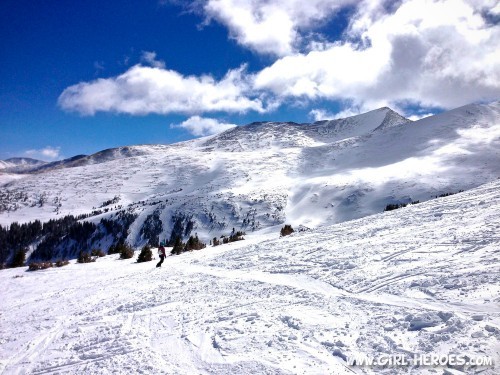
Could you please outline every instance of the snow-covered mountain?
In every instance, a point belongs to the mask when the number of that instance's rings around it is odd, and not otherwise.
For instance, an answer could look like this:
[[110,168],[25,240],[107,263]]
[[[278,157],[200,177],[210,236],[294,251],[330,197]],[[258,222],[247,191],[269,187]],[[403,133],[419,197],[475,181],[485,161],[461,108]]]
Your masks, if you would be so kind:
[[[438,195],[467,190],[500,177],[500,102],[495,103],[470,105],[414,122],[409,121],[388,108],[383,108],[345,119],[304,124],[263,122],[234,128],[218,135],[170,145],[145,145],[106,150],[93,155],[78,157],[52,167],[45,166],[34,173],[6,181],[0,191],[0,224],[59,218],[65,215],[91,215],[87,220],[98,224],[102,218],[117,220],[126,213],[131,224],[126,238],[133,246],[142,246],[148,239],[146,234],[152,232],[160,238],[169,238],[177,222],[185,236],[196,232],[204,242],[237,228],[247,232],[284,223],[314,227],[346,221],[383,211],[386,205],[428,200]],[[112,238],[104,236],[96,246],[106,249]]]
[[8,170],[14,172],[23,172],[28,171],[44,165],[48,163],[37,159],[27,158],[10,158],[5,160],[0,160],[0,171],[4,170]]
[[[0,271],[0,282],[2,286],[0,372],[4,374],[222,374],[439,374],[454,375],[473,374],[494,375],[500,372],[500,285],[499,281],[500,180],[473,190],[353,221],[279,238],[279,228],[269,228],[269,233],[251,234],[243,241],[167,258],[161,269],[155,269],[154,262],[136,263],[135,259],[119,260],[117,255],[111,255],[89,264],[72,263],[64,267],[26,273],[24,267]],[[360,360],[371,359],[393,365],[360,366]],[[479,361],[487,366],[469,365]],[[349,365],[356,359],[359,366]]]
[[266,148],[275,147],[283,148],[310,147],[336,143],[336,142],[368,135],[376,131],[411,122],[390,109],[386,107],[366,113],[344,119],[329,121],[319,121],[313,124],[280,123],[272,122],[259,122],[231,129],[205,142],[204,146],[212,147],[208,150],[245,151],[253,150],[258,151]]

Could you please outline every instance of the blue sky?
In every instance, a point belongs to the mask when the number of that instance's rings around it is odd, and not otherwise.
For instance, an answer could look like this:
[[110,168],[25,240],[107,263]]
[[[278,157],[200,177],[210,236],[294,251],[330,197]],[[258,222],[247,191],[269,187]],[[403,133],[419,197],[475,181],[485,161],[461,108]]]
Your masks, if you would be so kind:
[[356,114],[387,105],[405,115],[416,117],[477,101],[497,100],[500,92],[499,23],[500,7],[495,1],[455,0],[432,1],[334,0],[208,0],[186,1],[150,0],[66,2],[59,1],[4,0],[0,6],[0,159],[23,155],[49,161],[94,152],[107,148],[144,143],[170,143],[210,134],[234,126],[262,120],[307,122]]

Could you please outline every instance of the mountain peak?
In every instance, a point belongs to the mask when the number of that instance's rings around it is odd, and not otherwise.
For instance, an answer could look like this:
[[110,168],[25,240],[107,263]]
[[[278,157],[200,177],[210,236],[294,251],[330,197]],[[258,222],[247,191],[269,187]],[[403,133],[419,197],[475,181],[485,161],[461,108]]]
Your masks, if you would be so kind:
[[366,135],[374,131],[406,123],[410,121],[388,107],[384,107],[365,113],[340,119],[317,121],[313,123],[277,122],[264,121],[260,122],[255,122],[242,126],[235,127],[213,137],[204,143],[205,147],[221,149],[228,151],[244,151],[261,148],[268,148],[273,146],[286,147],[301,147],[336,142],[344,139]]

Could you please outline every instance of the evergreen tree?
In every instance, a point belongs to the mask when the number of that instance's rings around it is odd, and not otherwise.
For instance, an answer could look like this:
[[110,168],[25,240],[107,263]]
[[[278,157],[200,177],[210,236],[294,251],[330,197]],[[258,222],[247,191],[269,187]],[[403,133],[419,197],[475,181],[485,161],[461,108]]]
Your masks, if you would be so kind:
[[183,250],[185,246],[182,242],[180,237],[176,237],[176,239],[173,248],[171,252],[173,254],[179,255]]
[[194,237],[192,236],[191,235],[187,242],[185,248],[186,251],[194,250],[198,250],[202,249],[206,247],[206,244],[201,242],[196,234]]
[[109,247],[108,251],[108,255],[113,254],[119,253],[119,251],[117,251],[117,247],[113,244]]
[[244,236],[246,233],[239,231],[235,231],[233,227],[233,230],[230,236],[229,237],[229,242],[233,242],[237,241],[244,240],[243,234]]
[[124,243],[120,246],[120,259],[129,259],[133,257],[134,255],[134,249],[128,245]]
[[11,267],[20,267],[24,266],[26,255],[27,250],[21,248],[15,253],[11,263]]
[[80,251],[77,261],[79,263],[89,263],[95,261],[88,252]]
[[138,257],[137,261],[138,263],[150,261],[152,260],[153,253],[152,255],[151,247],[148,245],[147,245],[143,247]]
[[160,210],[155,210],[153,214],[147,216],[146,220],[144,222],[140,232],[144,239],[147,239],[149,245],[153,245],[159,243],[159,236],[163,229],[163,224],[160,218]]
[[94,249],[91,251],[91,255],[95,257],[103,257],[105,256],[104,252],[100,249]]
[[281,229],[280,234],[282,237],[288,235],[292,234],[294,231],[291,225],[286,225]]

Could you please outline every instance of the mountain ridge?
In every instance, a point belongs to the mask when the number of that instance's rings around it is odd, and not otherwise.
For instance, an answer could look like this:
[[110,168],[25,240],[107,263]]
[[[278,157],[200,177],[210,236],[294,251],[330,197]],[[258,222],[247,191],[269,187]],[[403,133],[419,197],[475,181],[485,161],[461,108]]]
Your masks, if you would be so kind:
[[28,171],[34,168],[47,164],[47,162],[31,158],[21,157],[14,157],[4,160],[0,160],[0,172],[3,170],[7,171],[18,172]]
[[[383,211],[386,205],[428,200],[435,196],[469,189],[500,177],[500,104],[496,103],[471,105],[412,122],[384,108],[351,118],[314,124],[260,125],[260,129],[239,127],[220,134],[170,145],[141,145],[110,149],[76,160],[74,168],[58,168],[20,177],[3,186],[0,195],[0,225],[37,219],[44,221],[68,215],[92,215],[84,220],[98,224],[103,219],[115,221],[130,213],[134,218],[126,234],[127,241],[134,246],[141,246],[154,238],[170,238],[176,226],[183,226],[183,237],[196,232],[205,243],[215,236],[229,233],[232,228],[249,232],[288,223],[312,228],[359,218]],[[116,238],[106,236],[92,245],[106,249]],[[153,238],[148,235],[150,226],[157,228]]]
[[[313,123],[299,123],[288,121],[284,122],[266,121],[254,122],[227,130],[214,136],[208,136],[205,145],[209,146],[214,140],[219,139],[226,140],[234,135],[238,136],[247,133],[270,130],[279,130],[274,135],[279,135],[281,131],[286,130],[287,127],[302,130],[308,133],[318,133],[325,135],[337,132],[335,129],[339,127],[344,128],[349,125],[358,125],[356,121],[377,112],[383,112],[385,117],[373,131],[410,122],[410,120],[402,116],[388,107],[382,107],[363,114],[332,120],[327,120],[317,121]],[[32,160],[32,163],[26,163],[22,173],[41,172],[58,168],[74,167],[105,162],[113,160],[136,156],[148,153],[140,150],[141,146],[154,146],[152,145],[133,145],[131,146],[123,146],[105,149],[89,155],[76,155],[62,160],[51,162],[47,162],[26,158],[11,158],[2,162],[7,162],[17,160]],[[15,167],[21,163],[13,163],[6,166],[5,171],[16,173]],[[182,144],[182,142],[171,146]]]

